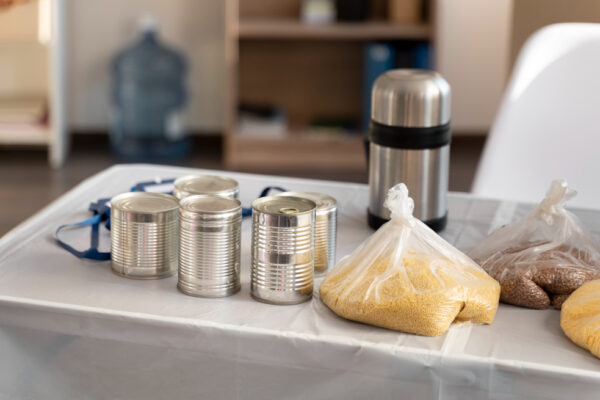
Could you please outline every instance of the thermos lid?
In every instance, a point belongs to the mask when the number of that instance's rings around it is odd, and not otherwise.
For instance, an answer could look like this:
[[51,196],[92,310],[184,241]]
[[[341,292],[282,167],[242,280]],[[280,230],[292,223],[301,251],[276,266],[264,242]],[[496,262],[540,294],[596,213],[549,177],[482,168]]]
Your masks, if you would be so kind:
[[433,127],[447,124],[450,120],[450,87],[446,80],[438,73],[434,71],[415,69],[398,69],[388,71],[379,77],[373,85],[372,94],[371,119],[380,124],[389,126],[406,127]]

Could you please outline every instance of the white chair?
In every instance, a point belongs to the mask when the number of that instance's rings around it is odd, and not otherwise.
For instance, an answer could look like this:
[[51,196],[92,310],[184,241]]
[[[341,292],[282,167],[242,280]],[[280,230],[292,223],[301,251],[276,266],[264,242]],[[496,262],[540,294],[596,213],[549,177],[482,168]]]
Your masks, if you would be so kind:
[[570,187],[578,191],[578,195],[569,202],[569,206],[600,209],[600,24],[566,23],[547,26],[534,33],[527,41],[520,53],[486,144],[471,191],[480,196],[534,202],[541,201],[552,180],[558,178],[566,178]]

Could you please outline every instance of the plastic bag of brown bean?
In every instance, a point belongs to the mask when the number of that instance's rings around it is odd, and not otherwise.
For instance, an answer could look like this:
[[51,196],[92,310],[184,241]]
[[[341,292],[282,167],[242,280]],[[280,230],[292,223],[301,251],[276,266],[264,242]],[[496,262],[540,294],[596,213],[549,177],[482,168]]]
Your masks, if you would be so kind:
[[600,244],[584,226],[576,216],[564,208],[565,202],[574,196],[575,192],[569,189],[565,180],[555,180],[552,184],[544,199],[535,209],[522,219],[501,228],[490,235],[469,252],[469,256],[483,267],[486,272],[501,284],[501,302],[529,308],[540,309],[550,306],[559,309],[571,293],[587,281],[600,278]]

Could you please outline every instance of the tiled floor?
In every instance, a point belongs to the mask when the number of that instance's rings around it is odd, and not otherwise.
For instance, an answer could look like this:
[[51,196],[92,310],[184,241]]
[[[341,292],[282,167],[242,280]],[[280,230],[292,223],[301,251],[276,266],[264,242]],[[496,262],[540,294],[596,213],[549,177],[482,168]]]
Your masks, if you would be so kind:
[[[76,138],[71,155],[66,165],[57,171],[48,167],[45,150],[18,150],[0,147],[0,236],[70,189],[85,178],[102,170],[113,164],[115,160],[110,157],[105,138]],[[454,138],[451,149],[450,190],[457,191],[468,191],[470,187],[484,141],[482,138]],[[216,140],[202,140],[194,144],[195,151],[191,159],[181,165],[211,169],[222,169],[220,142]],[[324,171],[317,173],[304,173],[300,171],[279,171],[278,175],[285,175],[321,179],[358,182],[367,182],[367,172],[359,173],[332,172]]]

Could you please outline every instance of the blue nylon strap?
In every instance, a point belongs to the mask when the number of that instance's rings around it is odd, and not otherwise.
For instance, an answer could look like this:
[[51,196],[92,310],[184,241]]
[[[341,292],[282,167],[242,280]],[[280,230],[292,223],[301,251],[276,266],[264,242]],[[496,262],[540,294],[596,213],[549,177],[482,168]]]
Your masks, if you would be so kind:
[[[110,259],[110,252],[102,252],[98,251],[98,241],[99,225],[105,215],[106,214],[96,214],[91,217],[83,221],[72,224],[67,224],[59,226],[55,232],[54,237],[58,244],[62,246],[67,251],[79,258],[85,258],[95,260],[106,260]],[[59,234],[63,229],[68,228],[81,227],[83,226],[91,226],[91,243],[90,248],[84,251],[77,250],[59,238]]]
[[[105,222],[106,229],[110,229],[110,205],[109,207],[110,198],[104,198],[90,204],[89,209],[95,215],[85,220],[77,223],[60,225],[55,232],[54,237],[58,244],[72,254],[79,258],[85,258],[95,260],[110,260],[110,252],[102,252],[98,251],[100,223]],[[83,251],[75,249],[60,238],[59,234],[63,229],[72,228],[83,227],[86,226],[91,226],[90,248]],[[158,185],[174,183],[175,179],[165,179],[167,180],[141,182],[132,187],[130,191],[140,191],[145,192],[148,187]],[[263,189],[259,195],[259,198],[267,196],[273,190],[283,192],[287,189],[275,186],[270,186]],[[248,208],[242,208],[242,217],[245,218],[252,215],[252,207]]]
[[[102,221],[105,220],[105,224],[106,228],[110,230],[110,212],[111,210],[109,206],[111,198],[103,198],[91,203],[88,209],[93,213],[102,215]],[[92,233],[93,235],[93,230]]]
[[[288,191],[287,190],[281,187],[274,186],[271,186],[264,188],[259,195],[259,199],[260,198],[267,196],[272,190],[276,190],[282,192]],[[242,218],[246,218],[251,216],[252,214],[252,208],[250,207],[242,207]]]
[[281,192],[286,192],[287,190],[281,187],[275,186],[267,186],[269,187],[265,187],[260,194],[259,197],[260,198],[268,196],[271,191],[275,190]]
[[[176,179],[172,179],[167,179],[156,181],[151,181],[141,182],[132,187],[130,191],[140,191],[144,192],[148,190],[146,189],[153,186],[174,183]],[[263,189],[259,195],[259,199],[266,196],[273,190],[283,192],[287,191],[284,188],[275,186],[270,186]],[[242,218],[246,218],[252,215],[252,207],[242,207]],[[167,193],[172,195],[172,191]]]
[[[166,184],[170,184],[175,182],[175,181],[174,177],[173,179],[168,179],[157,181],[149,181],[137,183],[136,185],[131,188],[131,191],[134,192],[138,191],[145,192],[147,188],[152,186]],[[168,194],[172,194],[173,192],[171,191],[166,193]]]
[[[132,187],[130,191],[141,191],[145,192],[148,187],[159,185],[166,184],[174,183],[175,179],[166,179],[158,181],[151,181],[141,182]],[[269,186],[262,190],[258,197],[261,198],[267,196],[271,191],[276,190],[282,192],[288,191],[282,187],[274,186]],[[242,218],[246,218],[252,215],[252,207],[242,207]],[[172,195],[172,190],[171,192],[167,192]]]
[[95,214],[102,214],[109,213],[110,215],[110,207],[109,205],[111,198],[101,198],[95,202],[91,203],[88,209]]

